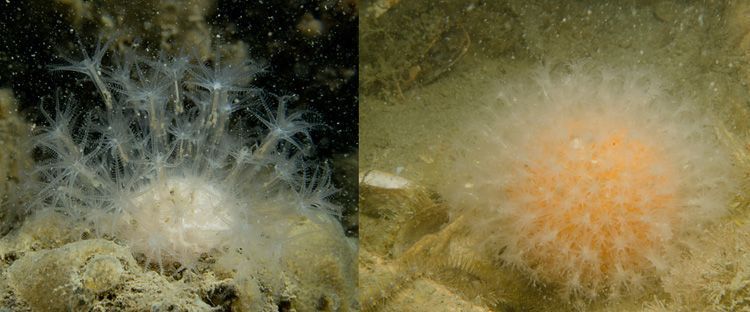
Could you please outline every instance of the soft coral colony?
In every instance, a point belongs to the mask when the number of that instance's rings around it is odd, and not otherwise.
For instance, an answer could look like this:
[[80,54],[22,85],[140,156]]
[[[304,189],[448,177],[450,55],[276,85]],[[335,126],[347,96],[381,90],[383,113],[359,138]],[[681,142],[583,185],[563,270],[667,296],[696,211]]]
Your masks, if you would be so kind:
[[644,290],[658,288],[659,281],[691,246],[696,246],[695,237],[728,213],[727,208],[737,190],[737,175],[731,156],[714,131],[718,120],[686,97],[674,97],[650,69],[600,69],[583,61],[569,66],[569,72],[556,73],[547,68],[538,69],[520,84],[506,87],[498,98],[504,104],[485,122],[471,130],[472,140],[458,143],[462,153],[453,170],[455,177],[443,192],[461,214],[482,220],[472,230],[481,240],[481,249],[502,264],[523,271],[533,282],[551,286],[564,298],[574,301],[588,301],[604,297],[610,299],[643,294]]
[[[294,220],[305,219],[343,237],[343,233],[336,218],[342,211],[328,199],[336,191],[332,185],[328,166],[315,163],[309,156],[314,147],[308,132],[318,124],[306,120],[307,111],[287,111],[288,97],[274,95],[249,85],[253,78],[265,70],[256,63],[225,64],[217,57],[211,66],[185,56],[147,58],[130,51],[113,61],[111,67],[100,65],[108,47],[103,44],[79,61],[69,60],[67,64],[52,69],[82,73],[96,86],[103,102],[101,109],[82,113],[72,100],[59,99],[55,114],[46,113],[49,125],[39,131],[33,142],[48,157],[37,165],[36,172],[41,178],[36,199],[31,206],[35,209],[51,207],[95,224],[98,234],[114,236],[126,242],[131,249],[162,270],[168,264],[177,264],[182,268],[193,268],[203,254],[245,250],[261,266],[276,266],[285,244],[298,239],[290,234]],[[259,122],[251,123],[243,116],[253,116]]]

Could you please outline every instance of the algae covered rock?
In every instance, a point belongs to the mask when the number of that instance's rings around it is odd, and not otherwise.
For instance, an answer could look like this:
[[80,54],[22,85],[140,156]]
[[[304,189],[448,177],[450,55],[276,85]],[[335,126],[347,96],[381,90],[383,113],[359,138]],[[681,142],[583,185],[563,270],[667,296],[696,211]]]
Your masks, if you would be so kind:
[[[55,249],[32,252],[14,262],[7,272],[9,284],[18,296],[30,305],[33,310],[50,311],[63,311],[82,307],[77,306],[81,299],[99,292],[103,289],[108,289],[119,282],[124,268],[137,266],[134,259],[126,248],[105,240],[95,239],[71,243]],[[101,261],[108,261],[109,270],[104,270]]]
[[356,292],[357,285],[356,246],[340,235],[338,227],[305,220],[297,223],[290,234],[293,240],[282,252],[283,270],[289,278],[286,292],[292,295],[290,299],[292,307],[298,311],[357,311]]
[[124,271],[123,265],[120,263],[118,258],[112,255],[97,255],[93,257],[87,263],[83,269],[83,285],[85,289],[97,294],[99,294],[111,289],[119,284]]
[[114,311],[182,310],[189,311],[209,311],[212,307],[202,300],[197,287],[190,287],[197,283],[211,284],[213,276],[197,276],[191,275],[184,279],[175,281],[151,271],[145,271],[139,266],[128,248],[103,239],[91,239],[69,243],[58,248],[27,253],[15,261],[7,270],[6,284],[20,303],[20,307],[27,306],[33,311],[85,311],[89,310]]

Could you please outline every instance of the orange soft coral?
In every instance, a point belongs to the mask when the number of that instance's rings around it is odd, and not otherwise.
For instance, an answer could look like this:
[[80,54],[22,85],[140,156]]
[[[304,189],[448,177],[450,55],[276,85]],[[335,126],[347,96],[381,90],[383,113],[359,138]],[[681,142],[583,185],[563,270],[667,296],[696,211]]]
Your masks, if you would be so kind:
[[463,152],[455,164],[454,179],[443,192],[461,214],[476,217],[474,232],[485,242],[482,246],[488,255],[500,254],[500,260],[527,273],[536,282],[554,285],[566,296],[593,298],[603,294],[616,295],[639,290],[664,272],[676,254],[676,246],[687,239],[689,233],[724,214],[733,187],[731,160],[716,141],[709,119],[693,105],[676,101],[663,93],[662,87],[646,74],[633,72],[592,72],[581,67],[556,77],[543,72],[521,88],[504,92],[500,96],[509,107],[495,110],[497,114],[470,133],[471,140],[462,140],[458,147]]

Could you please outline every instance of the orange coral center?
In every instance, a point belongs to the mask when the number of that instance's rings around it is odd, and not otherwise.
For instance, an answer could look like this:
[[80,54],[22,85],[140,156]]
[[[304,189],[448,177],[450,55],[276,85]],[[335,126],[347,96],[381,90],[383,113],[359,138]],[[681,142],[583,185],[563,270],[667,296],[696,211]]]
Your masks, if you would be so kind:
[[[525,261],[540,274],[549,278],[557,279],[570,272],[565,266],[575,267],[581,276],[576,276],[582,283],[599,281],[613,277],[624,270],[638,271],[654,264],[655,259],[643,254],[643,250],[659,250],[654,246],[670,238],[673,227],[677,220],[675,197],[677,190],[674,168],[662,151],[648,140],[635,138],[625,129],[603,121],[589,123],[571,122],[561,129],[557,128],[539,136],[527,145],[536,157],[519,160],[515,182],[506,189],[509,200],[517,206],[515,229],[521,238],[534,242],[523,251]],[[569,263],[560,263],[560,255],[565,256]]]

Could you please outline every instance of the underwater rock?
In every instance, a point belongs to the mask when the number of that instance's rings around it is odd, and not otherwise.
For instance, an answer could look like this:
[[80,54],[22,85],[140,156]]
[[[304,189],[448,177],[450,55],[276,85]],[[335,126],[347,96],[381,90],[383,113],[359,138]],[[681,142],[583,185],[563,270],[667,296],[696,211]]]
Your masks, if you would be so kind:
[[448,221],[447,211],[444,206],[434,203],[435,194],[430,192],[425,188],[402,177],[375,170],[360,173],[360,219],[363,229],[360,236],[362,243],[370,251],[390,257],[397,258],[415,242],[424,235],[435,231],[442,225]]
[[111,289],[119,284],[124,270],[122,265],[117,257],[112,255],[96,255],[88,261],[83,269],[82,279],[84,288],[97,294],[100,294]]
[[282,270],[287,276],[288,288],[287,292],[294,295],[290,298],[291,308],[301,312],[308,311],[358,311],[356,258],[357,252],[356,242],[352,239],[343,237],[338,226],[331,226],[306,220],[298,220],[288,234],[291,240],[282,252]]
[[46,311],[64,311],[84,308],[81,304],[82,299],[91,297],[103,291],[109,290],[121,282],[124,267],[132,270],[137,265],[128,249],[105,240],[96,239],[81,241],[65,245],[60,248],[29,253],[14,262],[8,269],[8,283],[17,295],[27,303],[33,310]]

